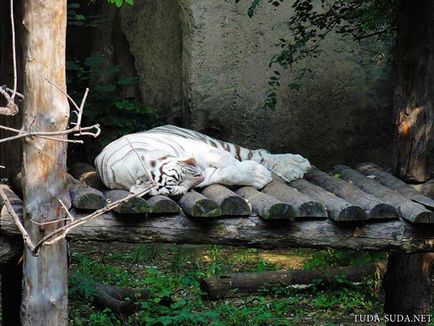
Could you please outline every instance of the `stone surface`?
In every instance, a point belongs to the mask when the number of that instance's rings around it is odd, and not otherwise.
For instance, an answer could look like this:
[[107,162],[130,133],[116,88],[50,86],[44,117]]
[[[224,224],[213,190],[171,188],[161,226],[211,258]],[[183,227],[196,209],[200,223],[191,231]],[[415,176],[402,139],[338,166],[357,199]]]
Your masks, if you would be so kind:
[[[332,34],[323,43],[323,54],[309,63],[315,75],[305,79],[299,91],[287,89],[285,81],[279,91],[277,109],[265,110],[263,104],[272,70],[268,66],[271,57],[280,50],[274,46],[281,36],[286,36],[286,22],[291,10],[287,1],[277,8],[265,2],[258,8],[257,15],[250,19],[246,13],[249,2],[201,0],[137,0],[134,7],[125,6],[121,11],[121,29],[127,40],[134,59],[136,71],[141,78],[140,86],[141,96],[145,104],[157,107],[164,118],[222,139],[238,143],[250,148],[266,148],[274,152],[288,152],[301,153],[320,167],[327,168],[332,164],[344,162],[348,164],[359,161],[374,161],[381,164],[389,164],[392,133],[391,123],[392,89],[389,75],[385,64],[378,61],[387,52],[385,46],[373,40],[358,42]],[[290,72],[285,70],[284,74],[290,80]]]

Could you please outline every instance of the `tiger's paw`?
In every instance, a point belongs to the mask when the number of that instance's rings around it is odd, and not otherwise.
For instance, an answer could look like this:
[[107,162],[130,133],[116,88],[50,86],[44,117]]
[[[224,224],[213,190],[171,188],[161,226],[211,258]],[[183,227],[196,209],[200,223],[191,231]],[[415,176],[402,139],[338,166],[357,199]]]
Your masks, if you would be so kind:
[[272,175],[270,171],[264,166],[254,161],[246,160],[248,161],[243,161],[238,164],[238,176],[233,176],[242,179],[237,183],[240,185],[249,185],[254,187],[258,189],[262,189],[266,185],[272,181]]
[[302,178],[304,174],[310,170],[311,168],[309,161],[300,155],[288,154],[270,154],[264,158],[265,160],[264,165],[279,176],[283,177],[289,181]]

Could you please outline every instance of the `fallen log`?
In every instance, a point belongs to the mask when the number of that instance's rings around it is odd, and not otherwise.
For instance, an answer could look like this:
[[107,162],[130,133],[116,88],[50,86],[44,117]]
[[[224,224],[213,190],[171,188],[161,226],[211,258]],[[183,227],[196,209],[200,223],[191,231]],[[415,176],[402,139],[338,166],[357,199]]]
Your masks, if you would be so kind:
[[380,168],[380,167],[372,163],[365,163],[357,166],[357,169],[365,175],[374,177],[374,179],[387,187],[397,191],[406,197],[417,203],[421,204],[430,209],[434,209],[434,200],[428,197],[417,191],[412,187],[398,178]]
[[[183,214],[168,216],[149,216],[145,218],[125,218],[109,213],[96,218],[77,228],[72,229],[68,234],[68,239],[73,240],[89,241],[151,243],[155,242],[189,244],[213,244],[241,246],[263,248],[290,248],[294,247],[350,249],[365,250],[407,252],[425,252],[434,250],[433,227],[414,225],[397,220],[360,225],[335,223],[329,219],[321,220],[306,220],[301,222],[273,221],[265,221],[256,216],[252,216],[243,218],[229,217],[222,219],[198,219],[188,218]],[[7,211],[3,209],[0,218],[0,235],[18,235],[19,231]],[[86,214],[77,212],[73,215],[80,219]]]
[[207,278],[202,278],[199,280],[201,289],[206,293],[209,299],[214,300],[231,297],[238,297],[243,295],[247,295],[264,293],[264,290],[269,290],[279,287],[285,287],[293,285],[310,284],[316,283],[319,281],[324,284],[331,284],[336,283],[336,279],[342,277],[351,282],[361,282],[367,277],[373,277],[379,275],[384,275],[386,267],[383,263],[374,263],[373,264],[353,266],[329,268],[321,271],[311,270],[284,270],[265,272],[250,272],[226,274]]
[[69,193],[71,198],[71,206],[77,209],[96,210],[105,207],[107,203],[103,193],[79,181],[71,176],[70,175],[67,179]]
[[258,214],[262,218],[268,220],[283,220],[294,219],[296,216],[296,212],[292,206],[288,203],[282,202],[270,195],[260,192],[252,187],[242,187],[235,192],[249,202],[252,206],[253,211]]
[[217,184],[213,184],[203,189],[201,193],[208,198],[216,202],[220,207],[222,211],[222,215],[231,216],[251,216],[252,211],[249,205],[245,200],[235,193],[229,189],[221,185]]
[[343,199],[338,197],[332,193],[327,191],[322,188],[302,179],[298,180],[295,180],[290,183],[290,185],[298,190],[314,199],[323,203],[326,208],[328,212],[329,217],[335,221],[339,222],[356,221],[364,221],[368,219],[367,215],[363,208],[352,204]]
[[84,183],[93,188],[103,191],[108,190],[102,182],[95,169],[91,164],[85,163],[79,162],[81,163],[76,163],[71,166],[68,171],[72,176],[81,182]]
[[157,195],[151,197],[147,199],[146,200],[150,208],[149,212],[153,214],[177,214],[181,212],[181,208],[179,207],[177,203],[168,197],[161,195]]
[[379,183],[367,177],[361,173],[346,166],[342,165],[334,166],[334,171],[338,173],[342,179],[352,183],[364,191],[377,197],[389,204],[400,209],[403,218],[413,223],[434,223],[434,216],[432,212],[424,207],[424,206],[414,202],[398,192],[390,189]]
[[304,178],[309,181],[323,188],[353,204],[362,207],[367,213],[369,219],[394,219],[399,217],[399,213],[396,208],[365,192],[356,186],[343,180],[331,176],[326,173],[315,168],[314,168],[305,174]]
[[[138,197],[134,197],[122,203],[112,210],[115,212],[121,214],[144,214],[150,212],[150,207],[146,200],[142,198]],[[106,200],[110,202],[114,202],[122,199],[131,194],[127,191],[123,190],[110,190],[105,193]]]
[[308,196],[295,189],[290,187],[284,183],[280,181],[273,181],[264,188],[263,192],[270,195],[283,202],[289,203],[294,209],[296,214],[296,218],[314,217],[317,218],[327,217],[327,211],[324,205],[320,202],[314,200]]
[[218,217],[222,215],[222,212],[220,207],[217,203],[201,194],[193,190],[192,190],[187,193],[181,197],[179,203],[184,212],[190,216],[195,217]]

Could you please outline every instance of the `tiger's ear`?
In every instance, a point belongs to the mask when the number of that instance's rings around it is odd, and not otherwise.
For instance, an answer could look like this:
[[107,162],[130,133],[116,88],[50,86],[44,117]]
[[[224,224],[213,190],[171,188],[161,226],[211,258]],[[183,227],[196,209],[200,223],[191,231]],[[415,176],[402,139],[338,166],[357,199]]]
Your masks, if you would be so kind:
[[192,166],[197,166],[197,164],[196,160],[192,157],[190,158],[189,158],[185,160],[180,160],[181,163]]

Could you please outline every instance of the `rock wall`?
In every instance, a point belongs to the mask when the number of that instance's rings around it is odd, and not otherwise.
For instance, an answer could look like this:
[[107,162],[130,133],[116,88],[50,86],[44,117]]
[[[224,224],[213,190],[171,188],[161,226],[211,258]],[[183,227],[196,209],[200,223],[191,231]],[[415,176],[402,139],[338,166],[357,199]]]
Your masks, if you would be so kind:
[[311,62],[310,67],[315,71],[315,75],[303,81],[303,86],[298,92],[283,86],[279,91],[277,108],[272,110],[262,108],[271,72],[268,66],[270,59],[279,50],[274,45],[286,31],[285,24],[291,7],[286,3],[276,8],[266,2],[258,9],[257,15],[250,19],[246,13],[249,1],[241,1],[237,4],[232,0],[225,1],[205,0],[136,0],[135,6],[121,9],[121,29],[129,43],[131,53],[135,59],[135,67],[142,80],[140,87],[145,104],[157,106],[169,119],[200,131],[249,147],[262,147],[277,152],[296,152],[304,155],[320,166],[327,167],[333,163],[347,163],[370,160],[385,164],[390,159],[391,143],[391,103],[392,98],[390,76],[384,72],[385,67],[374,59],[385,50],[383,45],[374,42],[358,43],[332,35],[324,42],[322,55]]

